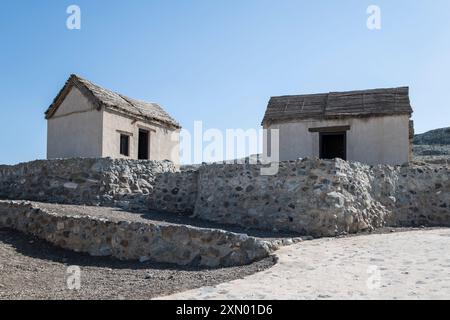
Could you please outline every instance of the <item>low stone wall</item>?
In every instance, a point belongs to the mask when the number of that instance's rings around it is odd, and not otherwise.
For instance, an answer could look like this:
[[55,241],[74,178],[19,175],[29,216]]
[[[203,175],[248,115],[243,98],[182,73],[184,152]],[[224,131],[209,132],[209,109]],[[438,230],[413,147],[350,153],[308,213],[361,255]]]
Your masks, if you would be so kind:
[[268,243],[246,235],[227,232],[221,230],[197,228],[178,225],[158,225],[150,223],[119,221],[85,215],[64,215],[40,208],[38,204],[28,202],[6,201],[0,201],[0,227],[14,228],[25,233],[34,235],[60,247],[80,252],[86,252],[94,256],[111,256],[124,260],[134,260],[170,263],[181,265],[194,265],[211,267],[244,265],[268,256],[270,252]]
[[373,201],[369,192],[370,182],[364,175],[356,176],[343,174],[342,166],[348,163],[337,161],[306,160],[302,161],[280,163],[278,174],[271,176],[260,175],[261,165],[215,165],[205,166],[200,169],[199,183],[200,187],[198,199],[195,208],[195,217],[225,223],[231,223],[254,228],[296,232],[316,236],[331,236],[344,233],[355,233],[359,231],[383,226],[389,217],[380,205]]
[[127,206],[131,199],[139,204],[142,195],[147,196],[153,192],[154,182],[157,176],[162,173],[175,171],[175,167],[171,161],[157,161],[112,159],[108,158],[96,159],[74,158],[76,159],[41,160],[10,166],[0,166],[0,198],[15,199],[21,199],[37,201],[74,204]]
[[182,213],[193,213],[194,211],[198,190],[198,171],[191,170],[180,172],[159,174],[155,180],[152,194],[148,198],[147,206],[153,210]]
[[390,168],[379,166],[371,169],[371,194],[390,214],[391,218],[388,222],[388,226],[419,227],[417,226],[440,227],[450,227],[450,165],[422,163],[417,163],[413,165]]
[[277,175],[265,176],[260,173],[261,165],[229,165],[215,164],[199,167],[198,197],[195,207],[195,216],[207,220],[257,228],[296,232],[316,236],[331,236],[368,230],[386,226],[450,226],[450,167],[446,165],[416,164],[394,167],[386,165],[372,166],[338,160],[303,159],[298,161],[282,162]]
[[187,213],[206,220],[261,229],[295,232],[300,234],[317,236],[332,236],[388,226],[450,226],[450,163],[414,163],[409,165],[392,167],[387,165],[372,166],[340,160],[306,159],[280,163],[278,174],[271,176],[260,175],[261,164],[216,164],[204,165],[177,173],[170,162],[100,159],[69,159],[63,160],[37,161],[13,166],[0,166],[0,198],[18,199],[64,203],[117,206],[133,210],[156,210],[171,213]]

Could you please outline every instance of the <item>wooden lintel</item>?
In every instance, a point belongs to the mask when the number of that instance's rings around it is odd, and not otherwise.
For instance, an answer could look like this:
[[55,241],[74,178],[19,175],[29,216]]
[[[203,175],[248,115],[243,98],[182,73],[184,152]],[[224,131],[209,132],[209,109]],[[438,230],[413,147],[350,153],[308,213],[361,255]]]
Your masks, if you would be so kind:
[[342,132],[351,130],[349,125],[346,126],[336,126],[324,127],[308,128],[309,132]]

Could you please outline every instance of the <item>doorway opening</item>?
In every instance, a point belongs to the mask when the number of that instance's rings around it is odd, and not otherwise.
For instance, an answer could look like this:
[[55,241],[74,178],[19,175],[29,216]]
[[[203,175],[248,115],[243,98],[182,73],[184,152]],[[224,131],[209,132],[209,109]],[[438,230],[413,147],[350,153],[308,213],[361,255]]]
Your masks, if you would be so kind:
[[330,159],[339,158],[347,161],[346,142],[346,132],[325,133],[323,131],[320,135],[320,159]]
[[149,131],[143,129],[139,129],[138,144],[138,159],[143,160],[148,160],[149,158]]

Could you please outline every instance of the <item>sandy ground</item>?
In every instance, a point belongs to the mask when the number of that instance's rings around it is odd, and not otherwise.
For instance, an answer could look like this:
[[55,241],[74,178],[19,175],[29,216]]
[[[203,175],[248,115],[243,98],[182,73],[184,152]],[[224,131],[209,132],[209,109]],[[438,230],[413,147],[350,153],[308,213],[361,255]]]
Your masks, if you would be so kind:
[[[274,263],[273,258],[268,258],[247,266],[217,269],[181,268],[173,265],[119,261],[111,258],[92,257],[86,254],[77,253],[55,247],[46,242],[13,230],[0,228],[0,299],[148,299],[203,286],[209,286],[244,277],[251,274],[271,267]],[[80,266],[80,290],[69,290],[67,282],[72,274],[68,266]]]
[[376,234],[342,238],[313,240],[286,247],[276,253],[280,260],[274,267],[239,280],[232,281],[214,286],[208,286],[164,297],[164,299],[334,299],[450,299],[450,229],[434,229],[420,231],[396,232],[389,234]]

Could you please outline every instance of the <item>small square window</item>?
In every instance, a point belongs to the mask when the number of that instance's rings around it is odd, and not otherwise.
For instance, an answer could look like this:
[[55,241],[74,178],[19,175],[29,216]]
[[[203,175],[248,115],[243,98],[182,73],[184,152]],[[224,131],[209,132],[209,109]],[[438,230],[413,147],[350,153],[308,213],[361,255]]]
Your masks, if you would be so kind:
[[124,134],[121,134],[120,137],[120,154],[125,156],[129,156],[129,136]]

